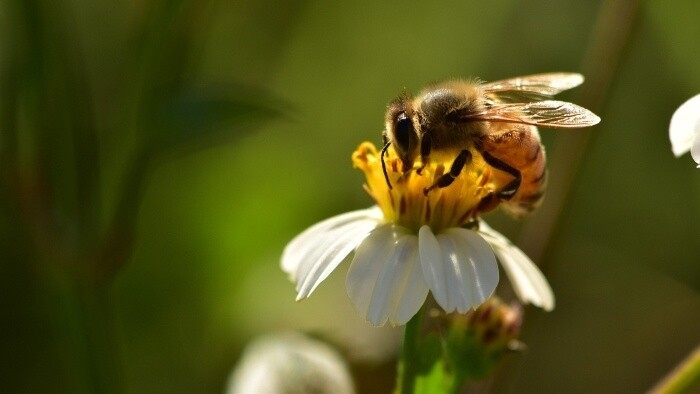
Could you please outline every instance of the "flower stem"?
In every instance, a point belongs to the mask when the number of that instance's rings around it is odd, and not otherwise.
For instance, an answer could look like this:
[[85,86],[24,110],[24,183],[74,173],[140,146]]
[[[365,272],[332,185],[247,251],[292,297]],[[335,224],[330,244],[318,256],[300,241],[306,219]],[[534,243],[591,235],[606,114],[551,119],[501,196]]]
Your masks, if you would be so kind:
[[405,326],[405,331],[402,352],[399,367],[397,393],[404,394],[410,394],[414,392],[416,377],[418,369],[420,337],[424,316],[424,306],[419,311]]
[[676,393],[691,392],[693,388],[700,389],[700,344],[694,351],[650,391],[652,393]]

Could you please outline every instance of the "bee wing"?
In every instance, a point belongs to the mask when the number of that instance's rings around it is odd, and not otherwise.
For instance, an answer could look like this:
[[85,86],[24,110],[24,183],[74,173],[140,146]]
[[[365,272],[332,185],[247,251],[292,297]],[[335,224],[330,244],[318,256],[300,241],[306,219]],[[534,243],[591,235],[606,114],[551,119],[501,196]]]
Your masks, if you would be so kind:
[[584,78],[581,74],[560,72],[558,73],[548,73],[517,77],[509,79],[482,84],[482,88],[485,94],[496,101],[507,102],[529,102],[545,100],[560,92],[573,88],[583,83]]
[[527,103],[506,103],[493,105],[484,111],[465,115],[460,119],[463,121],[484,121],[518,123],[553,128],[578,128],[592,126],[600,122],[600,118],[589,110],[569,102],[550,100]]

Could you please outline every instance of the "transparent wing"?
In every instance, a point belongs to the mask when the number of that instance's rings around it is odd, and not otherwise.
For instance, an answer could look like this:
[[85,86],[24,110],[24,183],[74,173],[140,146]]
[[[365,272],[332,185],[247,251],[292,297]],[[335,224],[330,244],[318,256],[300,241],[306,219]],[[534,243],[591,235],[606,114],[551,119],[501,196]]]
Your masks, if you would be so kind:
[[583,83],[584,77],[580,74],[559,72],[557,73],[548,73],[517,77],[509,79],[482,84],[482,87],[486,95],[500,101],[512,102],[517,101],[539,101],[549,98],[558,93],[575,87]]
[[522,90],[509,90],[507,91],[485,93],[486,101],[491,104],[506,103],[528,103],[540,101],[550,100],[552,99],[552,95]]
[[484,111],[465,115],[459,119],[466,122],[473,121],[483,121],[519,123],[552,128],[578,128],[592,126],[600,122],[600,118],[590,111],[577,105],[567,102],[550,100],[527,103],[511,103],[495,104]]

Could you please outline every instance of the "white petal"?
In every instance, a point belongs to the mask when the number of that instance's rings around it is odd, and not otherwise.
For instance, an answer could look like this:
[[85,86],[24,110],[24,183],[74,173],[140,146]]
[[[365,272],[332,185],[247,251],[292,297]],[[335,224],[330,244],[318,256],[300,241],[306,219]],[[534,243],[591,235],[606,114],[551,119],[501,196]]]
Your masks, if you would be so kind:
[[289,242],[285,248],[282,256],[281,265],[283,271],[292,275],[295,273],[302,258],[301,257],[306,253],[309,243],[313,243],[317,237],[331,229],[340,227],[351,222],[368,218],[381,218],[381,212],[377,206],[366,209],[353,211],[332,217],[315,224],[302,232]]
[[[696,163],[698,163],[698,168],[700,168],[700,127],[698,127],[698,133],[696,133],[696,137],[691,148],[691,155]],[[699,124],[700,126],[700,121]]]
[[298,300],[309,296],[315,289],[357,246],[378,223],[381,214],[376,207],[364,210],[355,211],[333,217],[323,221],[307,229],[290,242],[284,250],[281,263],[282,269],[290,275],[291,279],[297,281]]
[[456,228],[448,229],[436,237],[428,227],[424,225],[419,232],[419,250],[421,258],[421,265],[428,285],[437,303],[447,312],[457,311],[463,313],[479,305],[494,292],[499,276],[495,257],[488,243],[477,233],[468,229]]
[[347,292],[355,308],[373,325],[380,326],[389,321],[393,324],[404,324],[417,313],[424,302],[428,292],[428,288],[423,279],[422,272],[418,266],[418,244],[417,237],[404,228],[391,224],[386,224],[377,228],[358,246],[346,280]]
[[425,280],[432,293],[435,300],[444,310],[454,310],[454,305],[450,303],[447,290],[447,281],[444,266],[442,263],[442,251],[440,245],[431,230],[429,226],[425,225],[419,229],[419,251],[421,266]]
[[521,301],[525,303],[531,303],[548,311],[553,310],[555,302],[552,290],[545,277],[534,263],[518,247],[513,244],[504,236],[491,228],[484,222],[480,220],[479,227],[479,232],[483,234],[485,239],[490,243],[511,283],[516,294]]
[[[463,303],[457,305],[457,311],[464,313],[470,309],[478,306],[490,297],[498,284],[498,264],[489,244],[477,232],[461,228],[450,228],[437,236],[443,251],[443,262],[449,256],[450,260],[459,263],[448,266],[454,270],[453,283],[451,291],[459,290]],[[452,245],[457,260],[450,254],[445,252],[447,245]]]
[[[673,152],[677,157],[689,151],[696,140],[700,138],[696,137],[700,132],[700,95],[696,95],[684,103],[676,110],[671,119],[669,130],[669,135]],[[694,155],[692,157],[698,161],[698,156]]]

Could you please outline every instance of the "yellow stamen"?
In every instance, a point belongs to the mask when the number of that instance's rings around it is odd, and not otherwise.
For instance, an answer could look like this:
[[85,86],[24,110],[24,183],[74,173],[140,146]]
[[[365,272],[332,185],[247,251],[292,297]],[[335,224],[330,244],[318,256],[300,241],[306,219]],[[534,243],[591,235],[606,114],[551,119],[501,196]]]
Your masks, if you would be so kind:
[[473,151],[471,161],[450,186],[442,188],[432,188],[426,195],[425,190],[431,187],[440,176],[448,171],[456,154],[446,161],[432,160],[424,166],[420,174],[416,170],[424,164],[417,160],[412,168],[404,172],[402,163],[391,145],[385,155],[386,168],[392,188],[387,185],[382,168],[381,158],[377,148],[371,143],[364,141],[352,155],[353,165],[365,172],[367,182],[364,188],[383,211],[385,219],[416,231],[423,225],[428,224],[434,232],[451,227],[459,227],[477,219],[479,205],[483,199],[495,193],[502,185],[496,184],[490,168],[479,154]]

